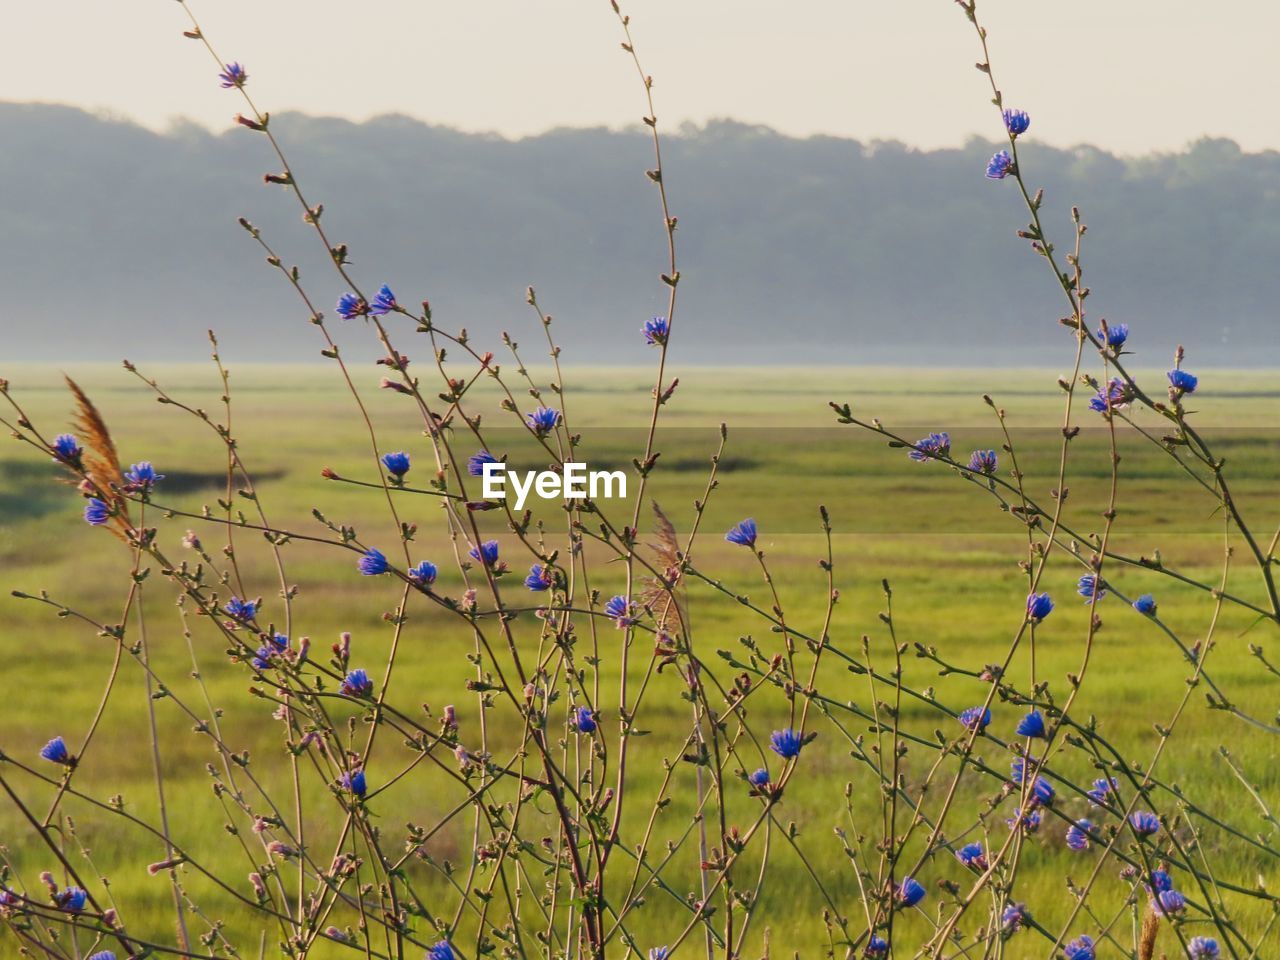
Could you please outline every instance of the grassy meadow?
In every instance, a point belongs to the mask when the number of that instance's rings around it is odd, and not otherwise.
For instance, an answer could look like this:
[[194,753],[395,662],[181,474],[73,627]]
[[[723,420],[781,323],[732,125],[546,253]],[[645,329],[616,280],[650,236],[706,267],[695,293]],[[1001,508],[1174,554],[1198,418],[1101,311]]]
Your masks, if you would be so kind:
[[[1061,438],[1059,371],[760,370],[688,368],[664,413],[651,492],[683,536],[690,529],[723,421],[729,428],[726,450],[692,555],[695,567],[766,608],[771,604],[751,555],[722,541],[725,529],[753,516],[790,625],[816,635],[827,605],[819,504],[831,511],[838,603],[830,632],[834,644],[859,657],[864,634],[878,666],[890,659],[881,580],[891,582],[897,637],[970,669],[1001,658],[1022,620],[1026,535],[985,491],[935,464],[918,464],[856,427],[838,425],[826,402],[835,399],[911,438],[948,429],[956,452],[1002,445],[986,392],[1005,410],[1029,493],[1049,504]],[[56,733],[76,749],[102,701],[117,645],[47,606],[9,596],[42,591],[100,622],[116,623],[129,587],[129,550],[80,519],[82,503],[47,458],[16,442],[0,445],[0,634],[6,663],[0,752],[49,772],[35,754]],[[293,794],[271,703],[246,695],[251,680],[209,625],[180,615],[172,588],[154,569],[142,589],[151,663],[174,697],[157,701],[161,759],[175,840],[244,890],[255,860],[232,834],[205,767],[218,757],[174,699],[207,717],[206,689],[230,748],[250,751],[252,772],[291,808]],[[323,478],[324,466],[347,478],[376,482],[368,435],[335,371],[323,367],[241,367],[232,372],[232,428],[272,525],[323,537],[314,508],[397,560],[397,534],[380,491]],[[776,815],[797,825],[796,847],[774,840],[763,906],[744,956],[819,956],[827,937],[819,918],[831,899],[856,932],[865,929],[854,871],[832,829],[866,835],[869,854],[881,822],[875,785],[851,742],[822,718]],[[1148,765],[1185,692],[1190,666],[1164,634],[1117,599],[1108,597],[1075,716],[1095,715],[1106,738],[1130,761]],[[1113,542],[1123,554],[1152,556],[1205,583],[1224,577],[1223,521],[1209,496],[1128,427],[1120,432],[1121,484]],[[1225,745],[1263,803],[1280,808],[1280,739],[1219,711],[1194,690],[1155,771],[1206,810],[1275,849],[1276,831],[1218,753]],[[194,514],[223,494],[225,453],[213,432],[116,367],[69,368],[111,425],[124,463],[149,459],[167,476],[154,500]],[[1265,545],[1280,525],[1280,379],[1272,372],[1200,372],[1196,423],[1226,461],[1237,501]],[[352,553],[295,540],[282,549],[289,583],[297,586],[292,631],[322,656],[343,629],[354,634],[353,662],[382,677],[392,630],[382,617],[400,598],[396,582],[359,577]],[[163,857],[162,843],[111,813],[68,797],[60,843],[86,877],[111,876],[110,894],[130,928],[172,942],[172,895],[165,875],[150,877],[144,866]],[[471,635],[426,601],[411,604],[390,695],[410,708],[456,704],[464,743],[477,743]],[[122,796],[126,811],[151,819],[157,811],[142,671],[126,656],[75,785],[96,797]],[[591,468],[626,468],[643,447],[653,374],[629,369],[566,371],[565,415]],[[1280,663],[1279,631],[1228,605],[1220,612],[1206,669],[1239,709],[1275,723],[1280,684],[1248,651],[1256,643]],[[678,674],[669,670],[648,680],[640,725],[652,733],[634,742],[624,839],[644,829],[664,768],[690,727]],[[1073,907],[1067,881],[1086,882],[1097,854],[1068,851],[1060,822],[1050,816],[1024,855],[1016,895],[1054,932]],[[1084,656],[1086,612],[1074,586],[1082,570],[1059,558],[1042,581],[1059,605],[1037,636],[1036,671],[1061,701]],[[1110,480],[1106,429],[1080,402],[1081,435],[1072,442],[1065,518],[1082,535],[1101,530]],[[729,679],[734,672],[714,655],[750,635],[769,651],[780,643],[746,608],[692,580],[687,600],[696,648]],[[1211,596],[1154,572],[1115,567],[1107,575],[1126,597],[1155,593],[1162,617],[1189,644],[1204,639],[1215,614]],[[381,452],[406,449],[416,459],[409,480],[425,484],[430,453],[411,401],[383,389],[372,366],[359,369]],[[423,768],[370,801],[387,834],[435,823],[458,798]],[[2,371],[15,397],[47,437],[67,429],[71,405],[56,369],[24,365]],[[1111,929],[1099,956],[1127,956],[1134,936],[1116,863],[1107,865],[1074,933]],[[276,955],[274,930],[261,942],[245,911],[189,867],[181,872],[193,900],[248,957]],[[1235,844],[1224,856],[1225,833],[1209,825],[1199,839],[1221,880],[1280,893],[1280,858]],[[399,492],[396,506],[419,527],[410,554],[440,564],[440,592],[461,591],[439,502]],[[988,686],[908,654],[905,680],[956,711],[983,700]],[[2,854],[27,884],[55,864],[9,803],[0,804]],[[176,397],[221,418],[219,381],[206,366],[142,367]],[[262,595],[267,619],[282,616],[275,571],[259,535],[237,530],[234,538],[250,596]],[[642,945],[673,940],[689,915],[670,895],[652,889],[629,929]],[[655,850],[688,834],[695,807],[691,769],[678,763],[671,804],[657,818]],[[482,410],[517,467],[545,467],[527,439],[507,427],[490,386],[470,409]],[[868,681],[829,659],[817,679],[820,693],[871,708]],[[152,516],[164,552],[180,557],[183,532],[195,528],[212,554],[226,543],[219,526]],[[431,840],[431,857],[465,867],[475,840],[465,815]],[[1270,956],[1280,951],[1267,908],[1234,898],[1232,918],[1255,941],[1269,928]],[[686,840],[664,876],[679,898],[697,890],[696,843]],[[1229,592],[1263,604],[1258,572],[1237,548],[1226,573]],[[943,851],[921,871],[934,911],[944,897],[937,880],[964,881],[965,870]],[[368,765],[372,788],[395,776],[409,753],[387,735]],[[325,785],[309,784],[312,844],[334,843]],[[53,791],[5,762],[3,778],[41,816]],[[999,782],[968,777],[959,794],[969,822],[999,793]],[[760,731],[787,724],[783,697],[768,690],[750,708]],[[618,631],[600,629],[601,686],[618,684]],[[409,869],[427,891],[452,904],[451,878],[416,861]],[[940,724],[932,707],[908,700],[903,724],[929,739]],[[1002,843],[1013,799],[1002,800],[984,822],[991,843]],[[996,703],[992,731],[1007,740],[1022,709]],[[600,565],[594,586],[607,598],[621,587],[621,565]],[[563,537],[564,513],[532,500],[550,538]],[[651,649],[644,635],[632,647],[633,682],[643,684]],[[501,758],[513,735],[495,710],[490,749]],[[916,749],[905,760],[908,789],[935,755]],[[1010,755],[992,742],[977,750],[992,767],[1006,769]],[[515,552],[506,590],[517,593],[529,562]],[[1087,815],[1085,800],[1064,792],[1060,808],[1072,818]],[[1045,956],[1049,943],[1025,938],[1012,956]],[[911,946],[930,922],[921,915],[897,935]],[[1032,665],[1024,649],[1010,667],[1023,687]],[[508,550],[500,512],[479,515]],[[1072,754],[1063,771],[1082,781],[1092,772]],[[853,739],[867,731],[846,713],[839,720]],[[1163,930],[1159,947],[1177,956],[1173,933]],[[619,525],[631,507],[604,505]],[[742,788],[742,824],[756,809]],[[536,620],[518,621],[536,647]],[[0,934],[0,954],[17,952],[8,934]],[[355,956],[334,946],[313,956]],[[1206,931],[1191,915],[1187,936]],[[677,955],[695,955],[695,937]]]

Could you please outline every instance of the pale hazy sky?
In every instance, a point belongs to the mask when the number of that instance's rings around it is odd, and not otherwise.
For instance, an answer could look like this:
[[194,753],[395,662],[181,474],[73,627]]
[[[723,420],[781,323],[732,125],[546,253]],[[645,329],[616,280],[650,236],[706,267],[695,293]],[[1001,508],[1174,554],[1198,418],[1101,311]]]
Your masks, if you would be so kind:
[[[643,113],[638,83],[618,45],[621,33],[606,0],[195,0],[192,6],[222,56],[245,63],[259,104],[272,112],[290,108],[360,119],[390,111],[466,129],[523,135],[562,125],[629,126]],[[656,84],[659,117],[666,123],[724,117],[770,125],[786,133],[898,139],[921,146],[957,145],[971,133],[998,134],[982,78],[972,67],[978,52],[973,32],[953,0],[630,0],[637,47]],[[1267,0],[979,0],[1007,101],[1033,113],[1033,135],[1059,146],[1087,141],[1124,154],[1179,147],[1203,134],[1232,137],[1248,149],[1280,148],[1280,1]],[[216,69],[198,45],[179,36],[186,24],[180,4],[167,0],[3,0],[0,21],[8,41],[0,66],[0,100],[62,102],[130,117],[158,129],[180,115],[214,128],[226,127],[239,104],[215,82]]]

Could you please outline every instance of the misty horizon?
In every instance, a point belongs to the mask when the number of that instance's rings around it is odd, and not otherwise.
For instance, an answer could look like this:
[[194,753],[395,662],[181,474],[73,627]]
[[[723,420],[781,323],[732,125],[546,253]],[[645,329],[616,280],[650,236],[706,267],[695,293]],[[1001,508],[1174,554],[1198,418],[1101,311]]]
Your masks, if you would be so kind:
[[[931,150],[833,137],[790,137],[759,125],[719,121],[670,133],[667,179],[681,221],[683,361],[692,364],[1054,365],[1067,334],[1056,322],[1062,310],[1036,259],[1015,236],[1017,198],[981,175],[996,142],[972,138],[961,147]],[[5,179],[25,186],[0,197],[7,305],[1,315],[9,360],[98,359],[107,326],[126,337],[137,360],[199,359],[207,327],[220,331],[228,357],[296,362],[300,306],[238,225],[241,215],[263,228],[327,314],[340,292],[286,197],[260,183],[274,159],[250,131],[177,124],[164,133],[65,106],[0,104],[0,116],[18,149],[3,155]],[[575,361],[624,365],[646,362],[642,343],[614,347],[611,330],[628,336],[666,307],[657,277],[665,253],[653,228],[647,146],[642,129],[563,128],[519,139],[465,132],[392,114],[364,122],[280,112],[272,121],[337,238],[347,243],[362,286],[390,283],[405,303],[430,298],[438,325],[486,336],[536,334],[522,294],[534,285]],[[1091,229],[1083,252],[1094,315],[1133,326],[1137,365],[1161,366],[1179,343],[1195,344],[1199,364],[1277,365],[1280,228],[1280,153],[1247,151],[1224,139],[1203,139],[1178,152],[1126,158],[1087,145],[1063,150],[1032,141],[1024,148],[1046,193],[1046,221],[1061,243],[1069,232],[1068,207],[1078,202]]]

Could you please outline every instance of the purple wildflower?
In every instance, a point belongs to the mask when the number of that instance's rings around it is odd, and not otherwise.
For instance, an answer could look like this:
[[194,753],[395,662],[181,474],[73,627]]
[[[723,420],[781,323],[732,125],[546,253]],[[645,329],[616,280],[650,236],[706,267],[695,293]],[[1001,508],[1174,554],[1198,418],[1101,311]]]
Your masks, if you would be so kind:
[[1028,596],[1026,605],[1027,617],[1032,623],[1040,623],[1054,610],[1054,603],[1048,593],[1033,594]]
[[1015,903],[1007,905],[1002,915],[1002,928],[1009,933],[1018,932],[1023,926],[1029,915],[1024,904]]
[[1160,822],[1157,816],[1153,813],[1145,811],[1136,811],[1129,816],[1129,823],[1135,834],[1141,837],[1152,836],[1160,830]]
[[1044,717],[1040,711],[1033,709],[1024,716],[1017,726],[1015,732],[1019,737],[1044,738],[1046,734],[1046,729]]
[[389,569],[389,565],[385,555],[375,548],[369,548],[357,563],[357,568],[363,576],[376,576],[386,573]]
[[1168,378],[1171,385],[1171,391],[1179,395],[1194,393],[1198,385],[1198,378],[1190,373],[1179,369],[1168,371]]
[[1143,615],[1152,616],[1157,612],[1157,603],[1152,594],[1144,594],[1136,599],[1132,604],[1133,608]]
[[480,450],[468,459],[468,473],[472,476],[483,477],[485,465],[489,463],[497,463],[500,461],[491,455],[487,450]]
[[1105,389],[1098,392],[1089,402],[1090,409],[1096,412],[1104,414],[1128,405],[1132,399],[1132,395],[1128,386],[1124,381],[1118,378],[1112,378]]
[[1066,831],[1065,842],[1070,849],[1080,851],[1088,849],[1090,845],[1090,832],[1095,827],[1090,820],[1081,819],[1070,826]]
[[950,438],[948,432],[931,433],[931,434],[915,443],[913,448],[908,453],[909,458],[917,462],[923,462],[933,459],[950,456]]
[[1066,960],[1096,960],[1096,954],[1094,942],[1088,935],[1082,935],[1065,945],[1063,949]]
[[369,305],[361,298],[350,292],[346,292],[341,295],[336,305],[336,311],[342,319],[349,320],[369,313]]
[[1101,600],[1108,594],[1105,585],[1096,574],[1086,574],[1078,580],[1077,593],[1084,597],[1086,603],[1096,600]]
[[958,719],[966,729],[983,731],[992,719],[992,714],[989,708],[985,708],[981,706],[975,706],[966,709],[958,715]]
[[647,345],[665,345],[669,334],[669,324],[666,317],[655,316],[644,324],[643,331]]
[[904,907],[913,907],[926,897],[926,888],[911,876],[902,881],[897,892],[897,899]]
[[429,587],[436,581],[438,571],[436,565],[428,561],[423,561],[410,568],[407,573],[410,580],[422,587]]
[[247,81],[247,72],[239,62],[233,62],[224,65],[224,70],[217,76],[223,89],[239,88],[244,86]]
[[725,535],[725,540],[736,545],[754,547],[758,534],[756,522],[753,518],[747,518],[732,527]]
[[1008,151],[1000,150],[990,158],[986,168],[986,177],[992,179],[1003,179],[1014,171],[1014,162]]
[[63,434],[56,436],[51,446],[55,455],[55,462],[77,463],[82,455],[82,449],[79,445],[77,440],[72,434]]
[[367,791],[366,775],[362,769],[344,773],[340,779],[340,786],[357,798],[363,799]]
[[1101,807],[1107,805],[1110,796],[1114,795],[1118,787],[1118,782],[1113,776],[1094,780],[1092,789],[1087,792],[1088,797],[1093,805]]
[[236,620],[246,622],[255,618],[258,604],[254,601],[242,600],[234,595],[224,604],[224,609],[227,615]]
[[579,733],[589,735],[597,729],[598,723],[591,709],[586,706],[580,706],[575,710],[572,721],[574,727]]
[[770,749],[784,759],[790,759],[798,756],[804,744],[801,734],[790,728],[786,728],[772,733],[770,739]]
[[550,569],[535,563],[530,569],[530,573],[525,579],[524,584],[530,591],[539,592],[548,590],[553,585]]
[[469,555],[475,560],[489,566],[493,566],[497,563],[499,556],[499,544],[496,539],[483,542],[479,547],[474,547],[469,551]]
[[561,416],[558,410],[546,407],[540,407],[525,416],[530,429],[539,437],[544,437],[551,433],[560,422]]
[[996,472],[998,465],[998,458],[995,450],[976,450],[971,455],[968,466],[969,471],[986,475],[992,475]]
[[1214,938],[1198,936],[1188,941],[1187,947],[1189,960],[1218,960],[1220,953],[1218,943]]
[[388,285],[384,284],[370,303],[368,311],[370,315],[380,316],[396,310],[398,305],[394,294]]
[[105,502],[97,498],[89,498],[84,510],[84,518],[87,523],[96,526],[105,524],[111,519],[111,510]]
[[624,628],[635,623],[636,619],[633,615],[633,608],[628,598],[622,595],[613,596],[605,605],[604,611],[607,616],[614,620],[617,628]]
[[988,862],[981,842],[974,842],[964,846],[955,852],[956,859],[967,867],[979,870],[987,870]]
[[384,454],[381,459],[388,472],[397,478],[402,478],[410,469],[410,455],[403,451]]
[[344,679],[340,687],[340,692],[346,696],[360,698],[368,697],[373,689],[373,683],[365,670],[357,668],[349,672]]
[[1003,119],[1007,130],[1010,136],[1015,138],[1026,132],[1030,124],[1030,117],[1025,111],[1006,108],[1003,112]]
[[39,752],[42,758],[50,762],[70,766],[71,758],[63,736],[54,736]]

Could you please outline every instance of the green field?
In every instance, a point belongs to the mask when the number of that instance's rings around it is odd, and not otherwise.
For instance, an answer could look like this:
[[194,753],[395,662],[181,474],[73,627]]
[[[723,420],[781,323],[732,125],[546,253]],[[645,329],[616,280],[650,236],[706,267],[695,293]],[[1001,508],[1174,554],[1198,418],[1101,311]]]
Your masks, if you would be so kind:
[[[934,646],[944,659],[972,669],[1002,657],[1022,620],[1026,534],[984,491],[936,464],[916,464],[857,427],[837,425],[826,402],[835,399],[911,438],[945,428],[957,452],[1002,445],[997,422],[982,393],[1005,409],[1028,492],[1047,504],[1056,481],[1062,402],[1056,371],[735,370],[688,368],[664,416],[651,492],[683,535],[690,529],[723,421],[729,426],[727,447],[694,551],[695,567],[766,608],[772,604],[751,555],[721,540],[730,525],[753,516],[790,625],[817,635],[827,605],[819,504],[831,511],[838,603],[829,635],[853,656],[867,635],[877,663],[890,657],[881,580],[891,581],[898,640]],[[7,667],[0,744],[4,754],[39,767],[38,747],[59,732],[75,747],[93,719],[117,646],[40,603],[10,598],[10,590],[48,594],[100,622],[115,623],[129,587],[129,550],[80,519],[81,503],[53,465],[22,443],[0,446],[0,620]],[[233,370],[233,430],[267,516],[276,527],[323,536],[314,508],[397,559],[397,532],[381,492],[322,478],[326,465],[343,477],[376,482],[368,436],[339,378],[328,368],[242,367]],[[1131,761],[1148,764],[1185,691],[1190,665],[1155,626],[1110,597],[1074,716],[1095,715],[1106,737]],[[1131,429],[1120,431],[1121,484],[1113,543],[1122,554],[1151,556],[1199,581],[1218,583],[1224,567],[1223,519],[1211,497]],[[1218,753],[1226,745],[1264,803],[1280,807],[1279,739],[1221,711],[1211,711],[1194,691],[1155,772],[1207,811],[1276,849],[1276,831]],[[223,494],[225,451],[208,427],[155,397],[127,372],[102,366],[70,370],[102,409],[126,463],[150,458],[167,477],[155,499],[193,513]],[[856,932],[865,927],[853,870],[832,830],[867,831],[869,850],[881,822],[868,767],[850,757],[850,744],[822,719],[778,814],[798,824],[798,846]],[[1201,371],[1195,422],[1225,460],[1237,502],[1265,546],[1280,524],[1280,383],[1275,374]],[[381,677],[392,632],[382,617],[400,597],[393,581],[360,578],[347,551],[296,541],[282,549],[289,583],[298,586],[292,631],[323,653],[344,629],[353,632],[357,661]],[[231,835],[204,768],[218,757],[171,700],[156,701],[174,839],[246,890],[251,861]],[[70,797],[62,803],[91,859],[85,876],[111,876],[110,894],[131,929],[173,942],[170,884],[145,872],[164,847],[112,814]],[[76,785],[96,797],[123,796],[128,811],[151,820],[156,810],[143,674],[127,656]],[[411,606],[390,697],[409,706],[457,704],[464,743],[476,742],[477,698],[465,691],[473,639],[452,617],[424,602]],[[648,370],[568,370],[564,411],[591,467],[626,467],[642,449],[652,383]],[[191,621],[192,649],[229,746],[251,752],[254,774],[292,804],[288,765],[279,759],[282,728],[209,625]],[[827,939],[819,918],[827,903],[793,849],[776,841],[747,956],[761,956],[766,935],[775,956],[818,956]],[[1217,621],[1205,669],[1242,712],[1276,723],[1280,684],[1248,650],[1255,643],[1280,663],[1277,629],[1228,604]],[[622,834],[634,834],[647,818],[663,768],[690,728],[678,676],[668,671],[650,681],[641,725],[653,732],[633,745],[633,805]],[[1074,588],[1082,569],[1059,558],[1042,580],[1059,607],[1037,636],[1036,671],[1061,701],[1083,658],[1087,613]],[[1024,855],[1016,893],[1054,933],[1073,905],[1066,880],[1086,881],[1097,854],[1070,852],[1051,818]],[[171,587],[155,569],[142,589],[152,665],[179,700],[208,715]],[[1065,520],[1081,535],[1101,531],[1110,480],[1108,431],[1080,404],[1081,434],[1072,443]],[[1107,575],[1126,597],[1155,593],[1162,617],[1189,645],[1205,638],[1215,611],[1210,595],[1151,571],[1115,567]],[[756,616],[694,581],[687,597],[695,644],[706,660],[750,634],[771,651],[779,642]],[[406,449],[416,458],[412,481],[427,481],[428,446],[411,402],[376,386],[382,368],[359,369],[381,452]],[[1199,840],[1219,879],[1280,893],[1280,860],[1208,826]],[[399,837],[406,822],[433,824],[454,801],[421,769],[370,804],[388,833]],[[2,370],[15,397],[47,436],[67,428],[71,403],[55,369],[31,366]],[[437,561],[444,594],[462,589],[437,501],[397,494],[403,517],[418,524],[412,557]],[[1133,938],[1117,864],[1108,866],[1073,932],[1090,932],[1124,914],[1099,956],[1127,956]],[[957,710],[983,700],[988,685],[908,655],[905,682]],[[54,864],[11,806],[0,804],[2,854],[28,886]],[[259,956],[259,937],[244,911],[188,868],[181,871],[206,916],[221,919],[244,957]],[[183,401],[220,417],[219,384],[211,368],[167,366],[145,371]],[[235,533],[248,594],[264,596],[269,617],[281,615],[276,574],[259,536]],[[654,892],[631,929],[643,945],[672,940],[688,915]],[[672,802],[659,817],[658,837],[682,837],[695,809],[691,772],[681,766]],[[1280,950],[1265,904],[1228,896],[1233,919],[1253,942],[1269,931],[1260,959]],[[816,684],[828,697],[871,705],[867,682],[829,660]],[[226,542],[217,526],[177,518],[157,520],[163,551],[178,557],[183,531],[196,527],[211,553]],[[465,866],[471,858],[471,821],[464,817],[432,840],[431,856]],[[1235,539],[1227,590],[1265,605],[1258,575]],[[679,851],[666,880],[684,896],[698,886],[696,846]],[[309,831],[320,849],[333,838],[323,784],[313,785]],[[936,909],[939,878],[962,882],[966,871],[944,852],[921,871]],[[372,781],[394,775],[408,752],[388,736],[368,765]],[[786,724],[786,703],[775,691],[752,706],[753,725],[764,731]],[[3,777],[42,815],[53,793],[6,764]],[[493,431],[519,467],[546,466],[527,440],[511,429]],[[602,688],[618,683],[617,636],[611,626],[600,633]],[[928,739],[940,724],[934,708],[908,701],[902,723]],[[999,782],[966,780],[961,791],[970,824]],[[414,879],[449,905],[457,899],[427,864],[413,864]],[[992,729],[1008,739],[1021,709],[996,703]],[[596,564],[602,597],[620,588],[621,564]],[[495,393],[467,400],[494,425],[503,422]],[[993,844],[1006,836],[1007,799],[985,822]],[[548,538],[563,537],[563,513],[541,508]],[[934,757],[912,752],[904,762],[908,785]],[[1048,942],[1022,939],[1011,956],[1046,956]],[[993,743],[978,750],[992,767],[1006,768],[1010,755]],[[650,664],[644,637],[632,648],[636,683]],[[515,731],[494,728],[489,747],[499,757]],[[509,549],[498,511],[479,517]],[[1069,754],[1062,771],[1084,781],[1090,770]],[[1088,812],[1081,798],[1064,796],[1062,809],[1074,818]],[[1026,678],[1032,666],[1024,648],[1010,672]],[[845,783],[854,783],[854,823],[844,813]],[[507,590],[518,591],[528,562],[516,565]],[[66,833],[67,857],[84,864],[81,848]],[[1159,948],[1177,956],[1177,940],[1164,929]],[[621,525],[631,510],[611,503],[607,512]],[[1209,932],[1191,916],[1186,935]],[[678,955],[697,955],[696,937]],[[315,957],[358,955],[338,948]],[[743,789],[742,823],[752,814]],[[17,948],[0,933],[4,956]]]

